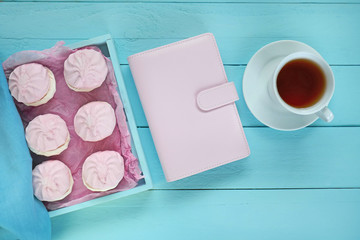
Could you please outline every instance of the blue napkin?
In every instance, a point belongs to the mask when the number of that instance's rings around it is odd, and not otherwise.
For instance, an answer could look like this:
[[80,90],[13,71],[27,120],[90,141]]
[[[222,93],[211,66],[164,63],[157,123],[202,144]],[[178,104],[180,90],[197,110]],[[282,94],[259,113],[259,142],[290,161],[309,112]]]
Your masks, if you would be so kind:
[[9,91],[7,82],[0,62],[0,239],[8,239],[12,234],[16,239],[27,240],[45,240],[51,238],[51,222],[47,211],[42,203],[34,197],[32,185],[32,160],[25,139],[23,126]]

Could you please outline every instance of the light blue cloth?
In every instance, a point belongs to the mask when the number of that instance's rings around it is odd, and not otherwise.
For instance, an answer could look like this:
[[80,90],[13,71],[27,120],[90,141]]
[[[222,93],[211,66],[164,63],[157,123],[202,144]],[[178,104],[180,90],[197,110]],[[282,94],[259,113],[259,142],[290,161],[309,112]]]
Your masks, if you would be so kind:
[[2,228],[0,232],[0,239],[7,239],[10,234],[21,240],[45,240],[51,238],[51,224],[48,213],[43,204],[33,196],[32,179],[32,161],[25,139],[23,126],[8,88],[7,82],[0,62],[0,228]]

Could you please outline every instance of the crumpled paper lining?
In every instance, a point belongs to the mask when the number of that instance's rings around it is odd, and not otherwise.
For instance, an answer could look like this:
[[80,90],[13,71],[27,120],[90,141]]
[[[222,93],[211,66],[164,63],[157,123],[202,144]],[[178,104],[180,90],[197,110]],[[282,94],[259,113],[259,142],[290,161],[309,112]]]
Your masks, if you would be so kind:
[[[123,191],[134,188],[142,177],[138,161],[131,151],[131,137],[127,127],[126,118],[121,100],[117,91],[117,85],[112,64],[110,60],[105,58],[109,71],[105,81],[100,87],[90,92],[82,93],[71,90],[66,84],[63,73],[64,67],[64,62],[70,54],[76,51],[64,46],[64,42],[58,42],[53,48],[40,51],[26,51],[15,53],[2,64],[7,78],[17,66],[27,63],[35,62],[44,65],[54,73],[56,81],[56,92],[53,98],[46,104],[36,107],[30,107],[18,102],[14,99],[25,128],[32,119],[39,115],[49,113],[56,114],[64,119],[68,127],[71,139],[68,148],[59,155],[50,157],[39,156],[31,152],[33,159],[33,167],[42,162],[47,160],[54,159],[64,162],[70,169],[73,175],[74,183],[72,191],[67,197],[62,200],[54,202],[43,202],[49,211],[73,205],[116,192]],[[83,163],[88,156],[95,152],[109,150],[118,151],[124,157],[125,171],[124,177],[116,188],[105,192],[92,192],[85,187],[82,180],[82,167]],[[75,133],[73,121],[75,115],[78,109],[85,104],[94,101],[106,101],[114,108],[117,120],[117,124],[112,135],[98,142],[85,142]],[[96,46],[86,47],[101,52]]]

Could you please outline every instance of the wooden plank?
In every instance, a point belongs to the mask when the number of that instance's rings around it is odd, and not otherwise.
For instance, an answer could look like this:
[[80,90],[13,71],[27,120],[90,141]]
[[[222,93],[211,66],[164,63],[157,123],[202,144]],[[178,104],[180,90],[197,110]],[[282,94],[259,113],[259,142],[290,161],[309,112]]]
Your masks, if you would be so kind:
[[[265,3],[272,4],[282,3],[299,4],[309,3],[312,4],[321,3],[319,4],[336,3],[346,4],[351,3],[359,3],[359,0],[348,0],[344,1],[334,0],[270,0],[254,1],[254,2],[243,0],[186,0],[132,0],[127,0],[124,2],[139,3],[177,3],[181,2],[192,3],[200,3],[198,2],[205,3],[244,3],[261,4]],[[76,2],[95,3],[109,3],[109,2],[113,3],[117,2],[122,3],[125,1],[119,0],[76,0]],[[48,0],[1,0],[4,2],[52,2],[54,1]],[[56,2],[71,2],[74,0],[62,0]]]
[[236,189],[269,188],[349,188],[360,187],[360,163],[359,159],[360,153],[360,127],[341,128],[308,128],[293,132],[283,132],[265,128],[245,128],[245,132],[252,154],[247,158],[171,183],[166,182],[151,136],[149,129],[145,128],[138,129],[144,149],[155,189]]
[[[330,107],[336,116],[333,122],[329,124],[319,120],[312,125],[316,126],[359,126],[360,112],[360,105],[353,103],[360,102],[360,88],[356,87],[358,83],[356,76],[360,76],[360,66],[332,66],[336,81],[336,88],[334,96],[330,103]],[[242,122],[244,126],[263,126],[250,112],[245,103],[242,92],[242,79],[245,66],[224,66],[229,80],[234,82],[237,88],[240,98],[237,104]],[[2,50],[0,52],[0,61],[4,61],[8,56],[15,52],[27,49],[39,50],[51,47],[55,44],[57,40],[37,40],[33,39],[15,40],[17,41],[0,39],[0,46],[2,46]],[[121,67],[129,94],[130,100],[132,104],[137,125],[140,126],[148,126],[133,80],[129,67],[125,65]],[[118,56],[123,56],[122,48],[118,49]]]
[[[237,37],[231,38],[223,37],[216,33],[216,39],[221,55],[224,64],[229,65],[242,65],[247,64],[251,57],[259,49],[270,42],[286,39],[297,40],[305,43],[313,47],[332,65],[360,65],[360,49],[358,44],[359,40],[356,36],[348,40],[346,44],[340,47],[337,42],[340,39],[332,39],[328,40],[326,45],[313,36],[306,37],[291,35],[284,37],[271,37],[267,36],[261,37]],[[92,34],[85,38],[67,38],[61,37],[49,39],[27,38],[0,38],[0,46],[2,46],[0,54],[0,60],[4,61],[7,57],[16,52],[26,50],[40,50],[52,47],[58,41],[64,40],[68,44],[80,41],[91,37],[95,37],[98,35]],[[115,38],[115,44],[119,60],[121,64],[127,64],[127,57],[135,53],[157,47],[177,41],[182,40],[182,38],[161,38],[157,39],[147,38],[142,39],[124,38]],[[199,31],[198,34],[205,32],[206,31]],[[102,34],[106,33],[105,30]]]
[[355,240],[360,239],[360,229],[358,225],[360,221],[360,189],[352,190],[261,190],[233,191],[229,190],[217,191],[199,191],[195,190],[185,191],[150,191],[90,208],[57,217],[52,219],[53,233],[53,240],[72,239],[182,239],[269,239],[288,240],[319,239],[336,240],[340,239]]
[[[336,81],[336,89],[329,106],[334,113],[335,117],[332,123],[326,123],[320,120],[316,121],[312,126],[360,126],[360,105],[355,103],[360,103],[360,93],[359,80],[354,76],[360,76],[360,66],[332,66]],[[244,100],[242,92],[242,79],[245,68],[245,66],[225,66],[225,70],[229,81],[233,81],[235,83],[240,99],[236,103],[243,126],[265,126],[253,116],[249,110]],[[137,126],[148,126],[136,89],[130,70],[128,66],[123,66],[121,67],[129,94],[130,100],[133,108]]]
[[[185,36],[182,38],[170,38],[150,39],[146,38],[142,39],[116,39],[117,49],[121,64],[127,64],[127,57],[136,53],[178,41],[182,39],[206,32],[213,32],[224,64],[247,64],[253,55],[262,47],[272,42],[282,40],[296,40],[307,44],[315,49],[332,65],[360,65],[360,47],[358,43],[360,42],[360,34],[354,33],[344,33],[344,31],[338,31],[339,35],[345,34],[349,36],[349,39],[343,39],[339,36],[333,36],[329,37],[318,35],[315,36],[313,33],[304,33],[304,30],[299,29],[298,33],[291,33],[287,32],[280,35],[271,31],[267,32],[256,32],[250,29],[249,35],[240,35],[240,31],[247,30],[247,26],[239,26],[239,30],[228,36],[223,36],[223,34],[215,29],[211,30],[199,30],[194,34]],[[354,23],[354,28],[350,31],[355,31],[355,28],[360,29],[360,15],[359,13],[359,19],[352,19],[359,22],[359,24]],[[276,32],[276,27],[268,27]],[[218,28],[223,28],[221,24]],[[293,20],[297,22],[302,20]],[[330,26],[322,26],[325,27],[332,27]],[[279,36],[274,36],[274,34]]]
[[125,63],[127,56],[140,51],[206,32],[213,32],[217,40],[225,63],[246,63],[258,48],[270,42],[281,39],[292,39],[302,41],[314,47],[332,64],[360,64],[360,32],[356,31],[360,26],[360,4],[289,4],[197,3],[192,4],[182,3],[91,3],[48,3],[44,4],[32,3],[22,3],[21,7],[15,3],[2,3],[0,10],[0,29],[9,41],[28,39],[83,39],[109,33],[115,38],[126,39],[117,43],[120,49],[121,63]]

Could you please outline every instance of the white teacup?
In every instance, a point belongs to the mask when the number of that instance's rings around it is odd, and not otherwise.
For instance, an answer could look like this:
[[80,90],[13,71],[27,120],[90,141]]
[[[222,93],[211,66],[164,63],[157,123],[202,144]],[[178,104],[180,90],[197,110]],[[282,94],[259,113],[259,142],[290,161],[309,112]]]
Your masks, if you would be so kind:
[[[284,57],[276,68],[273,76],[269,83],[268,87],[269,93],[271,97],[275,102],[279,106],[284,110],[300,115],[306,115],[315,114],[323,120],[329,122],[333,120],[334,116],[332,112],[327,107],[333,95],[335,86],[335,82],[333,73],[329,65],[322,57],[306,52],[296,52]],[[298,59],[307,60],[315,64],[320,68],[323,73],[325,81],[325,87],[322,95],[315,103],[310,106],[306,107],[294,107],[285,102],[280,95],[277,86],[278,77],[280,72],[284,67],[288,63],[295,60],[300,60]]]

